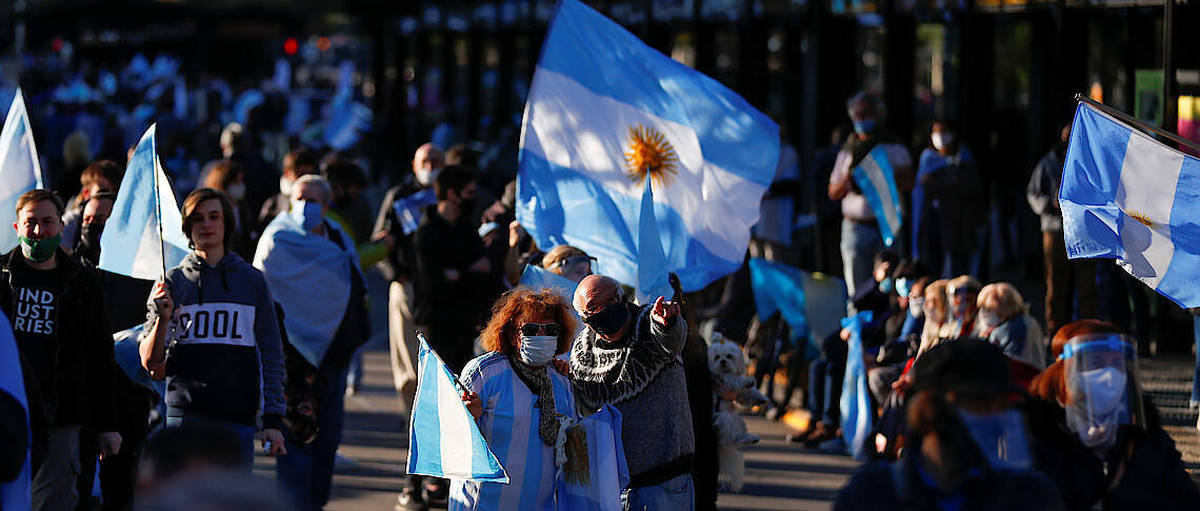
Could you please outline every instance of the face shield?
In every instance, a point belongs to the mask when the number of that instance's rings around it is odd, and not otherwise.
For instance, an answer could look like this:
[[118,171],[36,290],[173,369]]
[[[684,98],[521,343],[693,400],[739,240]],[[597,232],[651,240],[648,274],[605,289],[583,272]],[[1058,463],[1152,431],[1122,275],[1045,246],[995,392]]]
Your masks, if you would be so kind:
[[1088,447],[1107,447],[1115,444],[1119,427],[1124,424],[1144,425],[1144,415],[1137,375],[1136,352],[1132,339],[1116,334],[1099,334],[1074,337],[1064,345],[1065,379],[1069,401],[1065,404],[1067,424]]

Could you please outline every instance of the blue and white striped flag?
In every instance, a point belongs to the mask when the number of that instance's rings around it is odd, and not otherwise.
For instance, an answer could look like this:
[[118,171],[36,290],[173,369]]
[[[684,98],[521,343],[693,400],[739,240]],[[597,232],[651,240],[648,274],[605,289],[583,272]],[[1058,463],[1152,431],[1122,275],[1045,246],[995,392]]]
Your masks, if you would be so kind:
[[653,207],[666,264],[664,271],[677,273],[685,291],[695,291],[741,266],[752,227],[758,220],[760,199],[774,176],[779,155],[778,126],[728,88],[645,45],[628,31],[577,0],[562,0],[550,26],[534,76],[525,110],[519,156],[517,218],[541,247],[571,244],[596,257],[609,276],[630,285],[638,285],[640,206],[645,178],[649,175],[655,185]]
[[889,159],[887,151],[883,144],[877,144],[852,171],[852,177],[870,206],[878,224],[882,239],[885,245],[890,247],[900,233],[902,217],[901,203],[895,180],[895,174]]
[[18,87],[13,99],[0,135],[0,252],[6,252],[17,246],[18,242],[15,230],[11,227],[17,220],[15,207],[19,197],[30,189],[45,188],[28,115],[21,91]]
[[1119,266],[1144,283],[1185,308],[1200,307],[1200,200],[1200,160],[1171,148],[1088,104],[1080,103],[1075,116],[1059,195],[1066,249],[1069,258],[1116,258]]
[[155,143],[155,125],[151,125],[140,140],[128,165],[109,220],[102,235],[99,268],[108,271],[140,279],[155,280],[163,277],[164,269],[178,265],[191,249],[182,232],[182,218],[174,194],[158,159]]
[[856,460],[863,461],[873,449],[873,445],[868,445],[871,435],[874,412],[867,381],[867,372],[864,362],[864,350],[862,338],[862,330],[865,325],[872,321],[873,311],[862,311],[851,317],[842,319],[842,327],[850,330],[850,336],[848,340],[848,356],[844,374],[842,394],[839,402],[841,427],[843,432],[843,439],[850,455]]
[[639,213],[637,281],[635,287],[637,301],[641,304],[653,304],[658,297],[672,297],[673,293],[670,286],[666,259],[654,207],[652,181],[651,176],[646,176],[643,187],[642,200]]
[[423,335],[417,334],[420,344],[419,353],[418,383],[410,423],[410,444],[407,461],[407,473],[463,480],[472,480],[508,484],[510,480],[500,463],[486,443],[475,421],[461,399],[457,379],[427,343]]
[[26,436],[24,444],[24,458],[21,469],[15,478],[8,481],[0,481],[0,503],[7,509],[31,509],[32,505],[31,482],[32,478],[31,463],[33,439],[26,392],[18,348],[14,337],[12,328],[6,316],[0,311],[0,393],[7,394],[21,406],[24,417],[22,419]]

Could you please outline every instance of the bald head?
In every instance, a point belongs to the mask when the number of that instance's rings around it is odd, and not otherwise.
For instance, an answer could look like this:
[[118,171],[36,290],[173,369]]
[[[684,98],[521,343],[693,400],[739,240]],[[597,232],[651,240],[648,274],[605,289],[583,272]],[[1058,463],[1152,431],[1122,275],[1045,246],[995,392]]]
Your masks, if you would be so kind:
[[412,164],[414,172],[421,170],[430,171],[440,170],[444,165],[444,155],[441,149],[432,143],[428,142],[418,147],[414,155]]
[[610,277],[602,275],[590,275],[581,280],[576,289],[573,301],[573,306],[580,315],[586,316],[597,312],[618,299],[621,292],[619,283]]

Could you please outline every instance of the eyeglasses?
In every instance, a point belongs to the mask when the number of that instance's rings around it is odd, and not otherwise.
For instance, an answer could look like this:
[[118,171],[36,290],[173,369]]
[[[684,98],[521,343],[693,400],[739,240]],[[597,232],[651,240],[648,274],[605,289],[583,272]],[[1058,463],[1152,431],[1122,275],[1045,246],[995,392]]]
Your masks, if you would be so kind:
[[585,255],[579,255],[557,261],[554,266],[559,267],[569,266],[586,263],[590,266],[597,258]]
[[560,326],[555,323],[525,323],[520,328],[521,334],[527,337],[531,337],[541,335],[558,336],[560,332]]

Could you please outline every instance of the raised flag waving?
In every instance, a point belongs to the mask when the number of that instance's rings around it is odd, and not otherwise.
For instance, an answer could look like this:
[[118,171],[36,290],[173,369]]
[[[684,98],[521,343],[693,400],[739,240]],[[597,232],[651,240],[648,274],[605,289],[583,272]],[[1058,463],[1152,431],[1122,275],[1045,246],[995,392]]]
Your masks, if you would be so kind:
[[887,246],[891,247],[901,230],[902,212],[900,198],[895,179],[895,173],[889,159],[886,147],[882,144],[877,144],[852,171],[851,175],[871,209],[877,221],[883,243]]
[[1119,266],[1147,285],[1185,308],[1200,307],[1200,236],[1200,160],[1165,145],[1088,102],[1080,102],[1074,118],[1059,197],[1066,251],[1070,258],[1115,258]]
[[18,198],[27,191],[44,186],[38,155],[35,145],[28,115],[21,90],[18,88],[11,104],[3,128],[0,132],[0,252],[7,252],[18,245],[16,233],[11,227],[17,220],[15,208]]
[[418,382],[411,416],[407,465],[407,473],[464,480],[471,480],[509,484],[509,478],[498,460],[488,447],[475,421],[461,399],[458,380],[427,343],[423,335],[418,334],[419,343]]
[[154,280],[163,276],[165,269],[178,265],[189,251],[189,244],[182,231],[182,217],[174,194],[158,159],[155,142],[155,125],[150,125],[136,147],[121,184],[111,215],[101,238],[100,269],[140,279]]
[[598,258],[609,275],[629,285],[638,285],[642,198],[647,177],[653,182],[653,219],[657,224],[667,272],[677,273],[685,291],[696,290],[740,267],[748,243],[750,227],[758,221],[760,199],[774,176],[779,153],[778,126],[723,85],[650,48],[620,26],[577,0],[562,0],[550,26],[526,103],[519,155],[517,218],[542,248],[569,243]]

